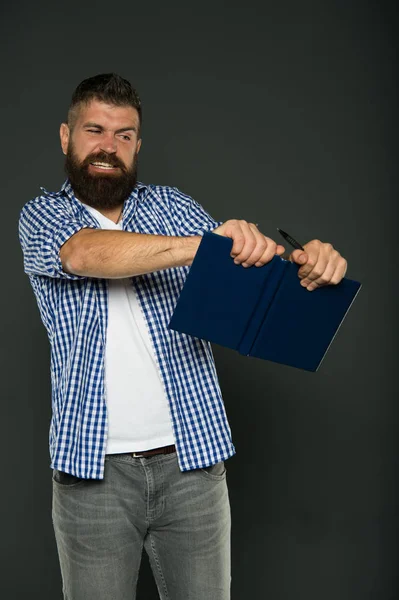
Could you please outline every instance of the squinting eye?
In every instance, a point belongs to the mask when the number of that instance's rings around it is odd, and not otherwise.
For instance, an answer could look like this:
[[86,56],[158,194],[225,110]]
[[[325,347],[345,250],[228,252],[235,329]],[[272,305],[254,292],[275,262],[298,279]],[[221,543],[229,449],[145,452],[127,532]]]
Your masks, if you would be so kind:
[[125,135],[121,136],[129,141],[130,139],[130,137]]
[[95,130],[89,129],[91,130],[87,130],[87,131],[95,133],[100,133],[100,131],[99,130]]

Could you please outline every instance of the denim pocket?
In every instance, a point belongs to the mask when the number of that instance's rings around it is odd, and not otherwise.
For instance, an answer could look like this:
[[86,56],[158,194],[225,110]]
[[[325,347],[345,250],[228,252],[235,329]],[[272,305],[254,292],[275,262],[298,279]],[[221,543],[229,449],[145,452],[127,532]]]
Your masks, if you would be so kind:
[[206,478],[216,480],[221,480],[225,478],[226,474],[226,470],[225,466],[224,461],[222,461],[210,466],[198,469],[199,473]]
[[74,487],[87,481],[83,478],[80,478],[75,476],[53,468],[53,473],[52,478],[55,483],[63,487]]

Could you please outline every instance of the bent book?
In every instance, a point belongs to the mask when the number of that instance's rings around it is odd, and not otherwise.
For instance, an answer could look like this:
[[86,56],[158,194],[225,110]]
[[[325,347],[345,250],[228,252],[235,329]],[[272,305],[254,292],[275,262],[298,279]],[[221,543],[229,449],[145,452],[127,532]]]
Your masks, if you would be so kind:
[[328,285],[309,292],[300,283],[298,272],[299,266],[276,255],[270,262],[261,267],[236,265],[230,255],[233,243],[232,239],[212,233],[205,233],[195,256],[168,327],[173,330],[233,349],[244,355],[260,358],[311,371],[317,370],[361,287],[359,282],[345,278],[337,285]]

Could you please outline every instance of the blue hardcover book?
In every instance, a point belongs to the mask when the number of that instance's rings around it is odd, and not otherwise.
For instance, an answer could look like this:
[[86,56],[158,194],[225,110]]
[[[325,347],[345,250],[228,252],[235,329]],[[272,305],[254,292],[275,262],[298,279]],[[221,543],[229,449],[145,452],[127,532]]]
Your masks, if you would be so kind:
[[265,359],[311,371],[317,370],[349,309],[361,287],[359,282],[344,278],[339,284],[322,287],[310,292],[301,286],[298,274],[299,266],[277,256],[264,266],[246,268],[235,264],[230,255],[233,243],[232,239],[212,233],[205,233],[202,239],[169,324],[171,329],[233,349],[244,355]]

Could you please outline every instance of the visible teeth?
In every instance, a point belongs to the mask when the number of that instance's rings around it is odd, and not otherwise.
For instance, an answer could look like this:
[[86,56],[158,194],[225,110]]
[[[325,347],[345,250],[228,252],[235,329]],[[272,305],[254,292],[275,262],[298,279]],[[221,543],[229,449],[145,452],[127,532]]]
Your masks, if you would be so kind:
[[102,167],[107,168],[114,168],[113,165],[111,165],[107,163],[98,162],[95,162],[91,164],[93,164],[93,165]]

